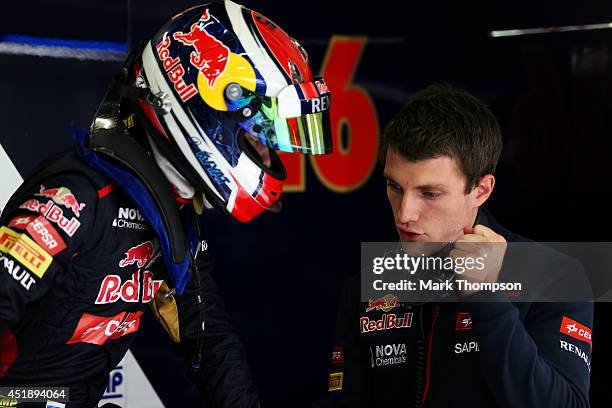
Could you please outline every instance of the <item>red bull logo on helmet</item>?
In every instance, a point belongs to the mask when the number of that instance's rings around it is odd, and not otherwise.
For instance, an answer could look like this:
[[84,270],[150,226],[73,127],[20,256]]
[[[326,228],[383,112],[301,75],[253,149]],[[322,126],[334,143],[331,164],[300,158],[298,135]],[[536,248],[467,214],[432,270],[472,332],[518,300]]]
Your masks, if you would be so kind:
[[178,57],[174,58],[170,55],[169,48],[171,44],[171,40],[169,36],[165,36],[162,42],[159,43],[156,47],[157,53],[168,76],[173,85],[174,88],[183,102],[186,102],[198,93],[197,89],[194,84],[187,85],[183,77],[185,73],[185,70],[181,63],[180,59]]
[[156,246],[153,241],[147,241],[139,245],[132,247],[125,252],[125,257],[119,262],[119,266],[123,268],[130,265],[136,264],[138,268],[142,268],[149,263],[153,259],[156,254]]
[[56,188],[46,189],[44,185],[41,185],[39,193],[36,193],[35,195],[49,198],[53,200],[56,204],[61,205],[71,210],[77,218],[80,216],[80,211],[83,210],[86,205],[85,203],[79,203],[74,195],[69,188],[65,187],[60,187]]
[[212,35],[207,32],[205,28],[207,24],[201,24],[212,22],[207,8],[197,23],[192,24],[189,32],[174,32],[173,38],[188,46],[192,46],[195,50],[190,53],[190,62],[203,74],[207,81],[208,87],[213,88],[217,79],[226,69],[229,61],[230,49]]
[[315,84],[320,94],[322,94],[329,93],[329,89],[327,85],[323,79],[315,81]]

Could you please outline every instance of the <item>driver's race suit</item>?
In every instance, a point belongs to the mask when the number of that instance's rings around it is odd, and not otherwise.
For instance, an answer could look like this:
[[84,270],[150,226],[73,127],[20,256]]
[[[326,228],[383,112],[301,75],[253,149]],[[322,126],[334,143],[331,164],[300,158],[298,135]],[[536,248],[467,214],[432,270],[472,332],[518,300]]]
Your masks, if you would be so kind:
[[[224,306],[211,275],[212,262],[206,250],[197,255],[198,282],[192,278],[182,294],[174,293],[160,257],[156,236],[130,197],[112,182],[84,164],[74,152],[68,151],[53,158],[38,169],[56,169],[52,177],[44,177],[49,171],[38,171],[24,182],[5,207],[0,218],[0,386],[46,386],[69,387],[69,407],[95,407],[103,395],[109,374],[123,358],[138,331],[141,317],[149,307],[176,343],[179,352],[191,366],[198,351],[203,355],[201,367],[194,367],[192,377],[206,389],[205,393],[216,407],[256,407],[258,403],[242,345],[224,310]],[[204,298],[205,312],[203,320],[195,301],[196,295]],[[202,332],[202,319],[205,323],[202,342],[197,338]],[[194,210],[186,207],[181,212]]]

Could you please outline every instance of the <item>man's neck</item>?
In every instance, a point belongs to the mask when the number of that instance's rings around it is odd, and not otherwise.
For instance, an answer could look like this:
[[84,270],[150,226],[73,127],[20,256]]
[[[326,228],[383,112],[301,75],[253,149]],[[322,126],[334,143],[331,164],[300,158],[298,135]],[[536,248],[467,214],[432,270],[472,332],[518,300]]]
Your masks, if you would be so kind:
[[478,216],[480,210],[478,206],[475,210],[474,208],[472,215],[470,217],[468,225],[471,225],[473,228],[476,224],[476,221],[477,223],[479,217]]

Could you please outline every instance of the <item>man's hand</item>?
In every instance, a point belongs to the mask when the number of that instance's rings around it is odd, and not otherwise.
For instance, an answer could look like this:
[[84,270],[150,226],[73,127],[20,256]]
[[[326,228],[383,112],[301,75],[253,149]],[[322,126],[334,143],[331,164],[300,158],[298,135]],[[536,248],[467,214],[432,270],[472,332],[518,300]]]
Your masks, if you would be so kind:
[[[483,268],[478,267],[467,269],[462,273],[457,273],[456,279],[465,280],[471,283],[496,282],[498,279],[507,245],[506,241],[503,237],[484,225],[477,225],[474,227],[464,227],[464,232],[455,243],[454,249],[450,252],[450,256],[454,259],[461,258],[471,258],[475,260],[478,258],[482,259]],[[461,296],[466,297],[479,291],[476,290],[470,290],[464,289],[460,291]]]

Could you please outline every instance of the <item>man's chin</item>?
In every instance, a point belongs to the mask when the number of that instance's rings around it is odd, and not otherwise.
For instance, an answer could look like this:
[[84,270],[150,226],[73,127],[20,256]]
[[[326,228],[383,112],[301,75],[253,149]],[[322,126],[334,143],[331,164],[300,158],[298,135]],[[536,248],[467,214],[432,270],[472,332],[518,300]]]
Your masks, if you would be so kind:
[[447,243],[441,242],[432,242],[422,241],[417,240],[417,241],[401,241],[402,247],[404,252],[410,256],[421,256],[423,255],[428,256],[436,253],[440,251]]

